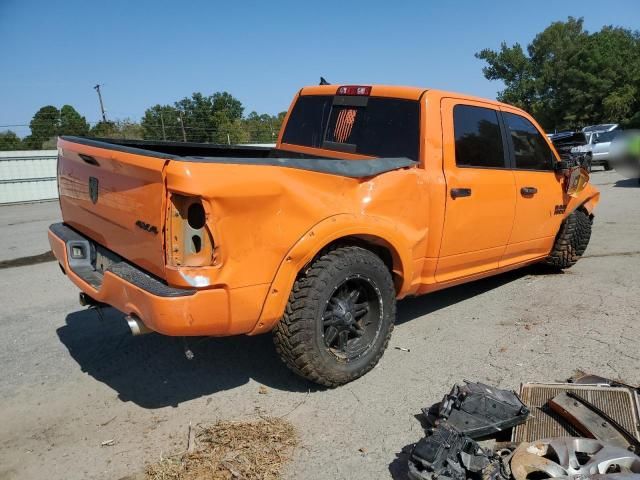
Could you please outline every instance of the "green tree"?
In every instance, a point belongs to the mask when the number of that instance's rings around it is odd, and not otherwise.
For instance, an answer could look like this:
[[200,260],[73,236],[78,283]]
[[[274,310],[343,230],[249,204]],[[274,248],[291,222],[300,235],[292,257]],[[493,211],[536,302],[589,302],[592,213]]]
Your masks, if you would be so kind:
[[58,134],[61,135],[86,136],[89,131],[89,125],[84,117],[79,114],[71,105],[64,105],[60,111],[60,121],[58,130]]
[[22,147],[22,143],[20,138],[11,130],[6,130],[8,131],[0,132],[0,151],[5,151],[20,150]]
[[145,139],[163,139],[177,141],[183,141],[183,127],[187,141],[194,142],[233,143],[246,141],[247,137],[242,120],[243,107],[240,101],[227,92],[217,92],[207,97],[198,91],[176,102],[172,105],[156,105],[146,110],[141,122]]
[[89,133],[91,137],[106,138],[114,138],[117,134],[117,127],[115,122],[107,120],[108,121],[101,121],[97,123],[91,128]]
[[127,118],[122,120],[110,121],[102,121],[97,123],[89,132],[90,136],[101,138],[124,139],[144,139],[143,128],[139,123],[137,123]]
[[43,142],[55,137],[58,133],[60,125],[60,111],[54,106],[49,105],[41,108],[35,113],[30,123],[31,135],[25,138],[25,143],[28,148],[37,149],[41,149]]
[[277,139],[282,122],[287,112],[282,112],[275,116],[264,114],[261,115],[254,111],[252,111],[244,120],[244,124],[247,131],[250,142],[261,143],[275,143]]
[[[176,110],[181,113],[181,120],[184,124],[187,140],[194,142],[206,142],[211,141],[216,127],[214,116],[216,110],[214,107],[212,97],[207,97],[197,91],[190,98],[186,97],[175,103]],[[176,124],[180,129],[180,135],[182,135],[181,130],[180,123]]]
[[143,128],[140,123],[138,123],[128,118],[127,118],[116,121],[117,129],[121,136],[121,138],[128,139],[143,139],[144,135]]
[[217,112],[224,111],[227,117],[231,120],[241,120],[244,110],[242,103],[227,92],[216,92],[209,98],[213,107],[213,110]]
[[531,41],[526,51],[517,43],[509,47],[503,42],[499,50],[485,49],[477,53],[476,57],[486,62],[483,72],[487,79],[503,81],[505,87],[498,95],[499,100],[518,106],[532,113],[547,130],[581,127],[588,124],[616,122],[628,127],[640,122],[640,33],[621,28],[608,26],[598,32],[590,33],[583,29],[583,20],[570,17],[566,22],[554,22]]
[[225,109],[214,113],[213,118],[213,124],[216,126],[210,137],[212,142],[219,144],[228,144],[249,143],[249,135],[240,119],[231,117]]
[[85,118],[78,113],[71,105],[65,105],[59,110],[56,106],[49,105],[41,108],[35,113],[30,123],[31,134],[24,139],[22,143],[27,148],[33,149],[50,148],[55,148],[57,135],[70,135],[83,136],[88,134],[89,130],[89,126]]
[[182,141],[182,136],[179,121],[178,111],[175,107],[167,105],[156,105],[147,109],[141,121],[142,132],[144,139],[155,140],[161,140]]

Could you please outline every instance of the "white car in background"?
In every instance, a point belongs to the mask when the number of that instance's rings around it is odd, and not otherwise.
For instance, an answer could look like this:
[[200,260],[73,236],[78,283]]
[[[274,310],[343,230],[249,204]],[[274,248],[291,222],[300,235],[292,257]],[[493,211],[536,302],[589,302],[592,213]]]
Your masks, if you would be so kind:
[[610,159],[610,152],[611,142],[621,131],[618,124],[601,124],[585,127],[582,130],[587,140],[587,144],[572,148],[570,153],[583,154],[587,154],[590,158],[589,162],[590,166],[603,166],[606,171],[611,170]]

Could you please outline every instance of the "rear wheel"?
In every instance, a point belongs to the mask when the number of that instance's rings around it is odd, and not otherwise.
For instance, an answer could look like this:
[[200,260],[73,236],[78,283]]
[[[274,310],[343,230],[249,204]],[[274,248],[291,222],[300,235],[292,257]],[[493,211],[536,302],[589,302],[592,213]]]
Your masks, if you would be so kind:
[[592,221],[588,215],[582,210],[576,210],[569,215],[563,223],[557,236],[552,250],[546,261],[547,264],[561,269],[571,268],[584,253],[588,245],[590,239],[592,226]]
[[382,260],[371,252],[360,247],[348,246],[329,251],[314,261],[305,273],[294,284],[285,313],[274,332],[274,342],[278,353],[287,366],[296,373],[314,382],[331,387],[347,383],[365,374],[377,364],[388,344],[395,320],[395,290],[390,272]]

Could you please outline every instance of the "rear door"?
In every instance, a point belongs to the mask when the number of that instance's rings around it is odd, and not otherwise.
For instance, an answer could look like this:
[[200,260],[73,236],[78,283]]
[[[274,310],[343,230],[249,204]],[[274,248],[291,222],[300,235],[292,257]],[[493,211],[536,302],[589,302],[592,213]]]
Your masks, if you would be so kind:
[[165,194],[163,170],[167,159],[113,150],[107,147],[99,148],[90,145],[90,140],[69,141],[63,138],[59,142],[58,178],[61,210],[64,222],[96,242],[142,268],[158,276],[164,276],[163,226],[164,222]]
[[515,211],[515,184],[514,175],[508,164],[508,152],[505,142],[505,135],[498,110],[489,104],[451,98],[442,99],[441,107],[443,127],[443,163],[447,186],[446,210],[443,234],[435,281],[444,282],[498,268],[510,235]]
[[554,165],[557,160],[545,136],[537,126],[518,112],[505,110],[502,117],[508,135],[508,142],[512,157],[516,187],[516,210],[513,229],[501,266],[517,263],[546,255],[550,251],[561,223],[568,199],[565,194],[561,175],[555,172]]

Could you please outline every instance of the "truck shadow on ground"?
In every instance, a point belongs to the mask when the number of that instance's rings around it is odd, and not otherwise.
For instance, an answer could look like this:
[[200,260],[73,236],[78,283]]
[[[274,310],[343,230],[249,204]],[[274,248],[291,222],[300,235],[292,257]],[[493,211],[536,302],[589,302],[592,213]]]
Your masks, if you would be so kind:
[[622,180],[619,180],[615,182],[614,187],[629,188],[640,188],[640,180],[638,179],[626,179]]
[[277,357],[270,335],[252,337],[242,336],[224,338],[190,337],[186,341],[195,358],[188,360],[185,355],[185,340],[179,337],[169,337],[154,333],[135,337],[131,335],[123,314],[112,308],[102,309],[104,320],[100,318],[95,310],[83,310],[69,314],[66,318],[66,325],[56,331],[60,340],[83,371],[114,389],[122,401],[131,401],[142,407],[151,409],[177,405],[186,401],[244,385],[252,378],[257,382],[274,389],[289,391],[305,391],[315,388],[312,384],[292,374]]
[[[195,355],[191,361],[185,357],[183,339],[155,334],[132,337],[122,314],[114,309],[102,309],[103,318],[94,310],[83,310],[68,314],[65,325],[57,330],[58,337],[83,371],[115,390],[122,401],[131,401],[144,408],[154,409],[169,406],[176,406],[180,403],[244,385],[252,379],[273,389],[299,392],[321,388],[294,375],[282,364],[275,351],[270,335],[219,338],[197,337],[188,339],[188,345]],[[409,299],[399,303],[397,324],[401,325],[411,320],[493,289],[526,275],[541,273],[537,270],[529,268],[434,293],[423,297]]]
[[483,279],[442,290],[422,296],[404,299],[398,303],[396,324],[397,326],[414,319],[431,313],[466,300],[504,285],[526,276],[555,275],[560,275],[565,273],[542,264],[538,264]]

